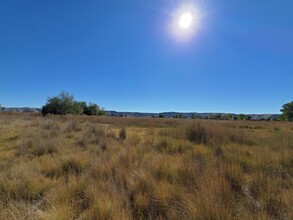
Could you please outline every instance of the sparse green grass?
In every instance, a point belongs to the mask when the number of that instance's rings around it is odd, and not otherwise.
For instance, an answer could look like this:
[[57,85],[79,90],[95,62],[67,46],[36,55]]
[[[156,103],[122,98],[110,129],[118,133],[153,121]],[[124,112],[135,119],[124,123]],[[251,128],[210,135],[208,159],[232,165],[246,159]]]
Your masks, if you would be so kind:
[[293,219],[293,136],[292,123],[280,122],[217,121],[171,119],[121,118],[77,116],[54,116],[42,117],[36,114],[13,114],[1,113],[0,118],[0,219],[209,219]]

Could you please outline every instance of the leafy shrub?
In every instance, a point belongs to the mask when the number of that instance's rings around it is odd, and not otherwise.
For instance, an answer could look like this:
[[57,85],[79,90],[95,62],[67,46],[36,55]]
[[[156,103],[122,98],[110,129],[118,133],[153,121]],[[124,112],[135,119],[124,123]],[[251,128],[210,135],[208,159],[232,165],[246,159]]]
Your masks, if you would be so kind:
[[100,109],[100,107],[96,104],[90,103],[87,107],[87,104],[84,108],[84,114],[89,115],[104,115],[105,113],[104,111]]
[[282,112],[281,119],[284,120],[293,121],[293,101],[289,103],[283,105],[281,111]]
[[90,103],[88,106],[86,102],[83,101],[81,102],[76,101],[73,96],[68,93],[63,91],[58,96],[54,97],[48,98],[47,102],[42,108],[42,113],[43,115],[52,114],[58,114],[63,115],[70,114],[79,115],[83,114],[90,115],[103,115],[106,113],[96,104]]

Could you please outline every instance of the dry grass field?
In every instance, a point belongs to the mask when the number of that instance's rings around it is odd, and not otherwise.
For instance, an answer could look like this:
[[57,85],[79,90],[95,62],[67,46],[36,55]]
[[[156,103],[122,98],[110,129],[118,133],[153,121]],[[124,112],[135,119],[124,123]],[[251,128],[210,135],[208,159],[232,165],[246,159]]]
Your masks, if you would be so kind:
[[50,116],[46,117],[30,114],[9,114],[1,113],[0,118],[0,219],[128,219],[280,219],[293,219],[293,123],[279,122],[221,121],[175,119],[122,118],[77,116]]

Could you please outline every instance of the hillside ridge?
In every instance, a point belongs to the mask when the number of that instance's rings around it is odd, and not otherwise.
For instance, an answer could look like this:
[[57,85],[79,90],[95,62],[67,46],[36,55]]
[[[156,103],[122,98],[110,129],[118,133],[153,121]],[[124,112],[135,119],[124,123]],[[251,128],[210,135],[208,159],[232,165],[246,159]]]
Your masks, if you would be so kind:
[[[189,112],[185,113],[181,112],[170,112],[152,113],[130,112],[122,112],[118,111],[106,110],[106,114],[109,116],[120,117],[151,117],[156,118],[160,117],[167,118],[172,118],[176,117],[181,118],[190,118],[211,119],[227,119],[228,117],[237,118],[237,117],[242,114],[228,113],[207,113]],[[26,112],[37,113],[41,112],[41,108],[21,107],[4,107],[2,112]],[[281,115],[277,114],[246,114],[246,116],[250,116],[250,120],[276,120]]]

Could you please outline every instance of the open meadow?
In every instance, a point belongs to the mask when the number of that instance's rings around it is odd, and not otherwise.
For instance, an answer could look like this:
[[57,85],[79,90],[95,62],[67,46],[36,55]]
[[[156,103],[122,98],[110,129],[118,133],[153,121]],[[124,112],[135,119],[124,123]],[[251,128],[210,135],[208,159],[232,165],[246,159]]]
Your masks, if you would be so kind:
[[85,116],[51,116],[43,117],[37,114],[0,113],[0,219],[116,219],[293,219],[293,123],[285,122],[220,121],[183,119],[124,118]]

